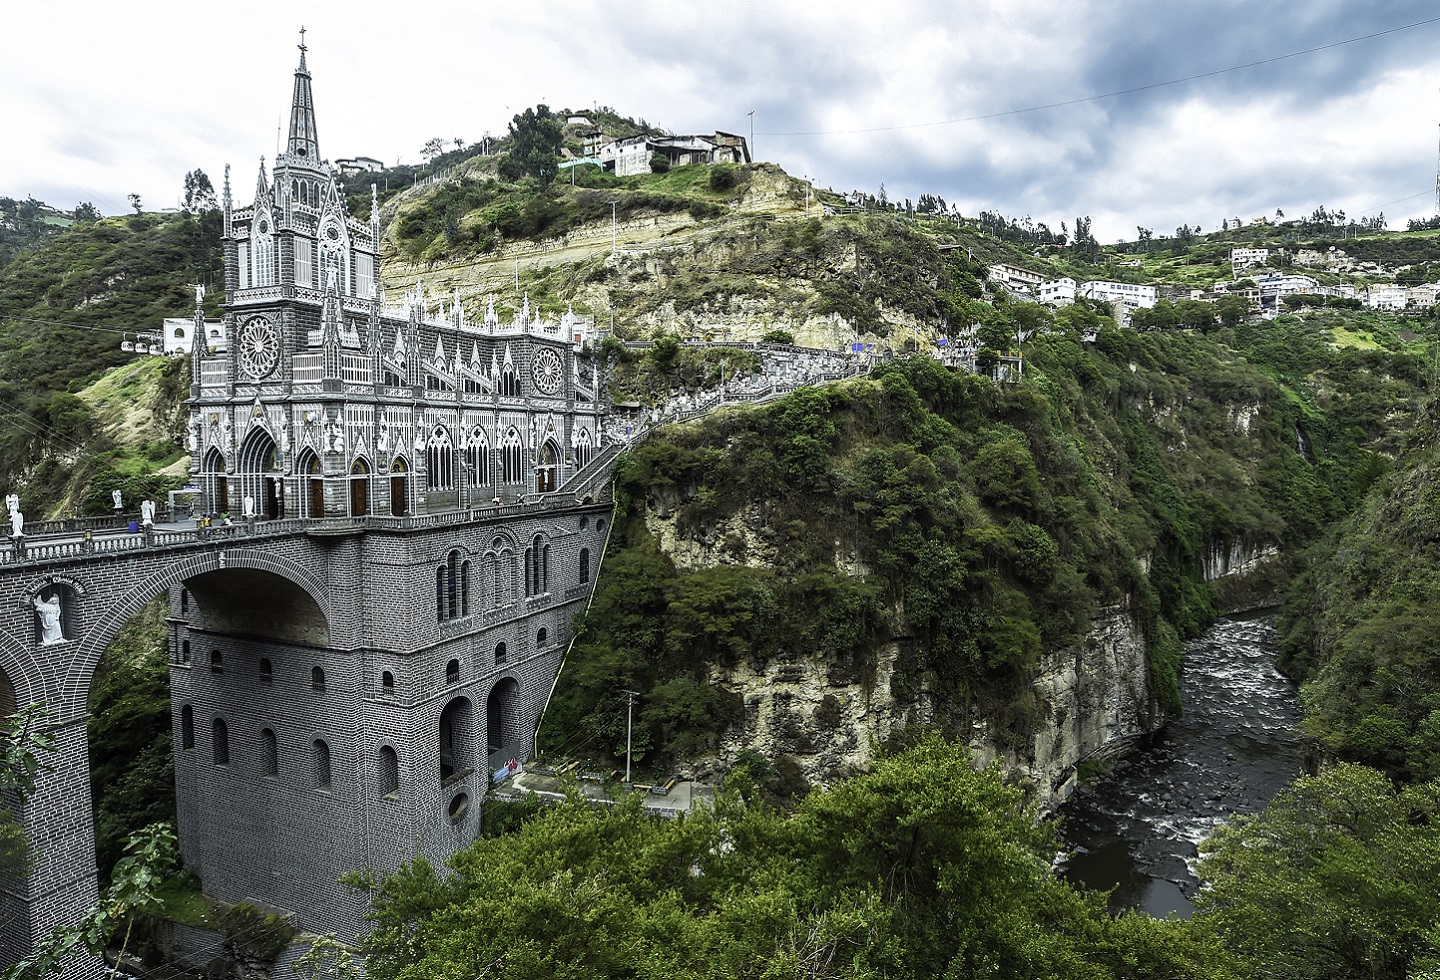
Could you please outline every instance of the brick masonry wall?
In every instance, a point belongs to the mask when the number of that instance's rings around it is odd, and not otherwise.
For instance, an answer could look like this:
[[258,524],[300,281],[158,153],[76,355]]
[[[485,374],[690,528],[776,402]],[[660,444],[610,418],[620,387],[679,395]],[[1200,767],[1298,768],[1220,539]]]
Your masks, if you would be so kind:
[[[589,597],[610,517],[609,505],[587,505],[447,526],[373,529],[337,537],[291,535],[99,556],[0,570],[0,662],[22,701],[45,700],[60,718],[58,764],[21,815],[41,856],[28,880],[0,895],[4,907],[21,911],[20,926],[1,938],[0,952],[8,961],[36,935],[75,918],[96,896],[85,721],[89,680],[106,645],[135,612],[154,596],[170,593],[172,713],[182,856],[215,898],[255,900],[294,912],[301,927],[354,939],[363,928],[364,899],[337,885],[339,875],[362,867],[388,872],[421,853],[437,864],[474,840],[493,758],[528,757],[537,721],[568,642],[570,623]],[[31,597],[48,581],[64,582],[73,592],[75,639],[47,646],[22,641],[35,633]],[[300,641],[249,593],[272,585],[275,606],[311,610],[323,620],[325,642]],[[468,603],[442,620],[437,603],[437,571],[450,569],[451,554],[461,575],[468,561]],[[526,596],[524,553],[538,536],[550,549],[548,582],[538,595]],[[455,729],[457,775],[441,781],[441,716]],[[315,784],[315,739],[329,747],[331,780],[327,789]],[[381,746],[395,750],[399,786],[382,793]],[[216,763],[214,719],[225,722],[230,761]],[[275,732],[276,771],[267,775],[262,730]],[[589,551],[589,582],[580,582],[581,549]],[[187,749],[182,715],[189,706],[193,745]],[[324,671],[324,690],[313,687],[312,667]],[[211,651],[219,651],[223,670],[211,671]],[[271,661],[270,678],[261,679],[260,659]],[[496,647],[505,643],[505,662],[496,664]],[[458,677],[446,676],[450,661],[458,661]]]

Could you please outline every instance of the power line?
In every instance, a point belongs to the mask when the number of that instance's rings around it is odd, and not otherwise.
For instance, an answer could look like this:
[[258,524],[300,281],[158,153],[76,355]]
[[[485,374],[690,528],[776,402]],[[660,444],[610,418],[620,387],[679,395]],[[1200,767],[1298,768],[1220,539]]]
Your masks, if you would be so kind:
[[759,133],[768,136],[811,136],[852,135],[920,129],[994,119],[1077,105],[1161,88],[1267,65],[1362,41],[1369,40],[1440,22],[1439,16],[1405,25],[1325,44],[1261,60],[1105,93],[1021,108],[943,120],[875,127],[839,130],[821,130]]

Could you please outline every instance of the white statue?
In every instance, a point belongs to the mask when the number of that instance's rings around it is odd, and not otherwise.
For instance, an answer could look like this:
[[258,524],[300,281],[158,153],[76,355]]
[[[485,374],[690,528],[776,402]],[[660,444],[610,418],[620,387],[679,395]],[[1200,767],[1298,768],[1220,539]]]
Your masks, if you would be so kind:
[[14,514],[19,508],[19,500],[18,495],[12,492],[6,496],[5,500],[6,504],[7,514]]
[[18,538],[23,536],[24,517],[18,507],[10,512],[11,534],[12,538]]
[[154,514],[156,507],[156,501],[149,499],[145,499],[140,503],[141,521],[142,525],[147,526],[153,525]]
[[189,451],[193,454],[198,452],[201,423],[197,417],[192,417],[191,422],[188,428],[188,445]]
[[379,435],[376,446],[377,450],[383,453],[388,452],[390,436],[388,421],[382,418],[379,428]]
[[280,441],[279,448],[282,453],[288,453],[290,450],[290,424],[288,419],[280,421],[279,432]]
[[205,293],[205,288],[203,284],[195,284],[195,300],[197,307],[202,306]]
[[123,507],[122,492],[118,489],[112,490],[112,499],[114,509],[121,510]]
[[37,595],[33,600],[33,605],[39,618],[41,633],[41,643],[46,645],[65,641],[61,621],[61,600],[57,593],[46,599],[42,599]]
[[255,498],[250,495],[246,495],[243,499],[243,515],[248,518],[256,516],[255,503]]
[[345,449],[344,427],[336,418],[326,422],[325,431],[328,452],[343,453]]

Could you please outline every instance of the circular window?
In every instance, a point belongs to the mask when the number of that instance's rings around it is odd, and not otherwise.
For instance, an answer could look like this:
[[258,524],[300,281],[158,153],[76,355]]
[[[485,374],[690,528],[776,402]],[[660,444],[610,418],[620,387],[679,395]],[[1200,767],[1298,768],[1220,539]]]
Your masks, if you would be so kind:
[[269,375],[276,365],[279,353],[279,341],[274,329],[268,321],[262,318],[255,318],[246,323],[241,332],[240,339],[240,356],[242,366],[246,373],[257,380]]
[[535,387],[545,394],[555,394],[561,389],[563,375],[563,366],[560,356],[551,348],[543,348],[536,353],[532,367],[532,375]]
[[454,825],[460,824],[465,818],[468,811],[468,795],[462,793],[453,798],[450,802],[447,813],[450,822]]

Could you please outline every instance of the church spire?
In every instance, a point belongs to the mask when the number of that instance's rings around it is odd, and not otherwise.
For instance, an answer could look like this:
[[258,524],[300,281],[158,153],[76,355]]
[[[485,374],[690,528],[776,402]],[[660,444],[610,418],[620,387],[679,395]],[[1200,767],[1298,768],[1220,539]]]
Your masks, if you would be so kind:
[[295,73],[294,90],[287,148],[287,152],[295,162],[306,162],[318,167],[320,162],[310,74],[307,67],[305,57],[307,47],[304,42],[305,28],[300,29],[301,36],[299,65]]

